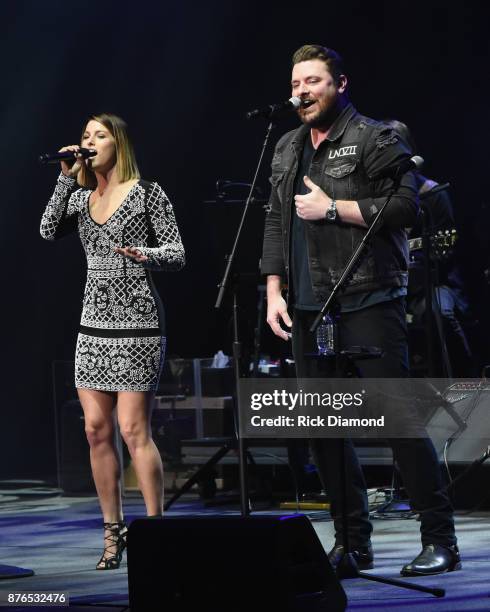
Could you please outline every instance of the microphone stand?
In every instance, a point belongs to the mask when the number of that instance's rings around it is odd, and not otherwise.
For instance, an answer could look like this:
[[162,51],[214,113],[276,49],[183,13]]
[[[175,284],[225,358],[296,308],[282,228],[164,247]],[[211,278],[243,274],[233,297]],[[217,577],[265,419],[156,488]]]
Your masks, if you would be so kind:
[[[350,551],[348,535],[349,531],[349,519],[347,509],[347,476],[345,452],[345,445],[342,438],[342,444],[339,444],[341,465],[341,495],[343,542],[344,554],[338,566],[339,577],[359,578],[390,585],[431,594],[437,597],[445,597],[445,589],[431,588],[400,580],[376,576],[359,571],[354,555]],[[402,175],[399,170],[395,175],[393,186],[382,207],[378,212],[362,240],[349,259],[339,279],[315,320],[310,328],[310,332],[315,332],[326,312],[333,312],[332,319],[336,327],[336,316],[335,312],[339,310],[337,297],[341,291],[347,284],[352,274],[359,264],[364,253],[371,242],[376,232],[380,228],[383,214],[399,187]],[[334,351],[333,358],[335,365],[335,375],[341,375],[341,366],[359,356],[359,352],[347,349],[339,352],[338,330],[334,330]],[[371,346],[372,351],[361,351],[361,357],[368,358],[374,358],[382,356]]]
[[[238,412],[241,404],[240,382],[241,372],[241,352],[242,346],[239,339],[238,320],[238,310],[237,291],[235,286],[233,290],[233,326],[234,332],[233,349],[234,367],[236,390],[236,401],[234,405],[235,428],[238,439],[238,453],[240,488],[240,505],[242,518],[250,515],[250,504],[246,463],[246,450],[239,426],[240,421]],[[253,179],[245,205],[231,252],[228,258],[223,277],[219,285],[219,291],[215,305],[215,309],[220,309],[228,286],[244,225],[253,196],[258,176],[271,132],[274,126],[271,120],[268,126]]]

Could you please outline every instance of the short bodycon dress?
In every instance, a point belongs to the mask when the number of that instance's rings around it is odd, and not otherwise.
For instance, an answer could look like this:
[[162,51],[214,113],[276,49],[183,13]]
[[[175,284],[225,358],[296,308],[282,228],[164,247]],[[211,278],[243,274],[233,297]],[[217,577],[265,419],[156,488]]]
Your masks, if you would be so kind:
[[[179,270],[184,266],[184,250],[171,204],[159,184],[140,180],[134,185],[122,203],[105,223],[99,224],[92,219],[89,209],[90,189],[79,189],[75,180],[60,174],[54,192],[43,214],[40,229],[43,239],[54,240],[77,229],[86,254],[88,267],[80,329],[77,342],[75,360],[75,382],[77,387],[108,391],[153,391],[157,388],[165,353],[165,329],[163,305],[152,281],[152,271]],[[115,252],[115,246],[135,246],[149,259],[141,264]]]

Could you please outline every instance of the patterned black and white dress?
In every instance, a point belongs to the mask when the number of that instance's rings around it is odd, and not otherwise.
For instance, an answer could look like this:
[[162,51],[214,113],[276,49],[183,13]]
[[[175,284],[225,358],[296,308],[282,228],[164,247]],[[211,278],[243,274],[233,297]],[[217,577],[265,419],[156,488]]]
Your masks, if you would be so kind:
[[[163,307],[152,280],[151,271],[178,270],[184,266],[184,251],[171,203],[159,185],[140,180],[134,185],[121,205],[103,225],[92,220],[89,210],[90,190],[78,188],[75,180],[61,174],[42,218],[40,231],[43,239],[54,240],[77,229],[86,254],[88,268],[80,330],[76,347],[75,366],[75,382],[77,387],[108,391],[156,391],[165,353],[165,328]],[[149,260],[139,263],[114,251],[115,246],[136,246]]]

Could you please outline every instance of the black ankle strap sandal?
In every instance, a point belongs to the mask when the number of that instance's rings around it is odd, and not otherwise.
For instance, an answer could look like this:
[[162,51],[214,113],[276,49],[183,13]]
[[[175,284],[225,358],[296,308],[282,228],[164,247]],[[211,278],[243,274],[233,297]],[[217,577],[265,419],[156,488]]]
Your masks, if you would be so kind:
[[[105,522],[103,525],[105,530],[104,541],[105,543],[104,550],[100,559],[96,566],[96,570],[110,570],[119,568],[122,558],[122,554],[127,544],[127,534],[128,530],[125,522]],[[111,552],[110,556],[106,555]]]

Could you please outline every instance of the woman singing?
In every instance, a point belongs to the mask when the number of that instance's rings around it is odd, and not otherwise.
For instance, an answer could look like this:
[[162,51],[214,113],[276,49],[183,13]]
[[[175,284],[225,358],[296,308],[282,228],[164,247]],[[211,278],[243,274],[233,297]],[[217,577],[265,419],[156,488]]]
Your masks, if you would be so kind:
[[157,387],[164,359],[165,339],[163,308],[152,280],[152,271],[180,270],[184,264],[184,251],[171,204],[159,185],[141,180],[124,120],[114,115],[100,114],[89,118],[82,133],[81,147],[96,150],[96,155],[86,160],[78,153],[79,145],[71,145],[60,150],[73,152],[73,163],[61,162],[61,174],[41,220],[41,236],[48,240],[56,240],[77,228],[87,257],[88,271],[75,359],[75,382],[84,413],[92,471],[103,515],[105,548],[96,568],[101,570],[118,569],[125,548],[127,528],[123,520],[120,484],[120,466],[114,442],[114,408],[116,404],[119,427],[132,459],[148,515],[161,515],[163,511],[163,470],[161,458],[151,436],[151,399]]

